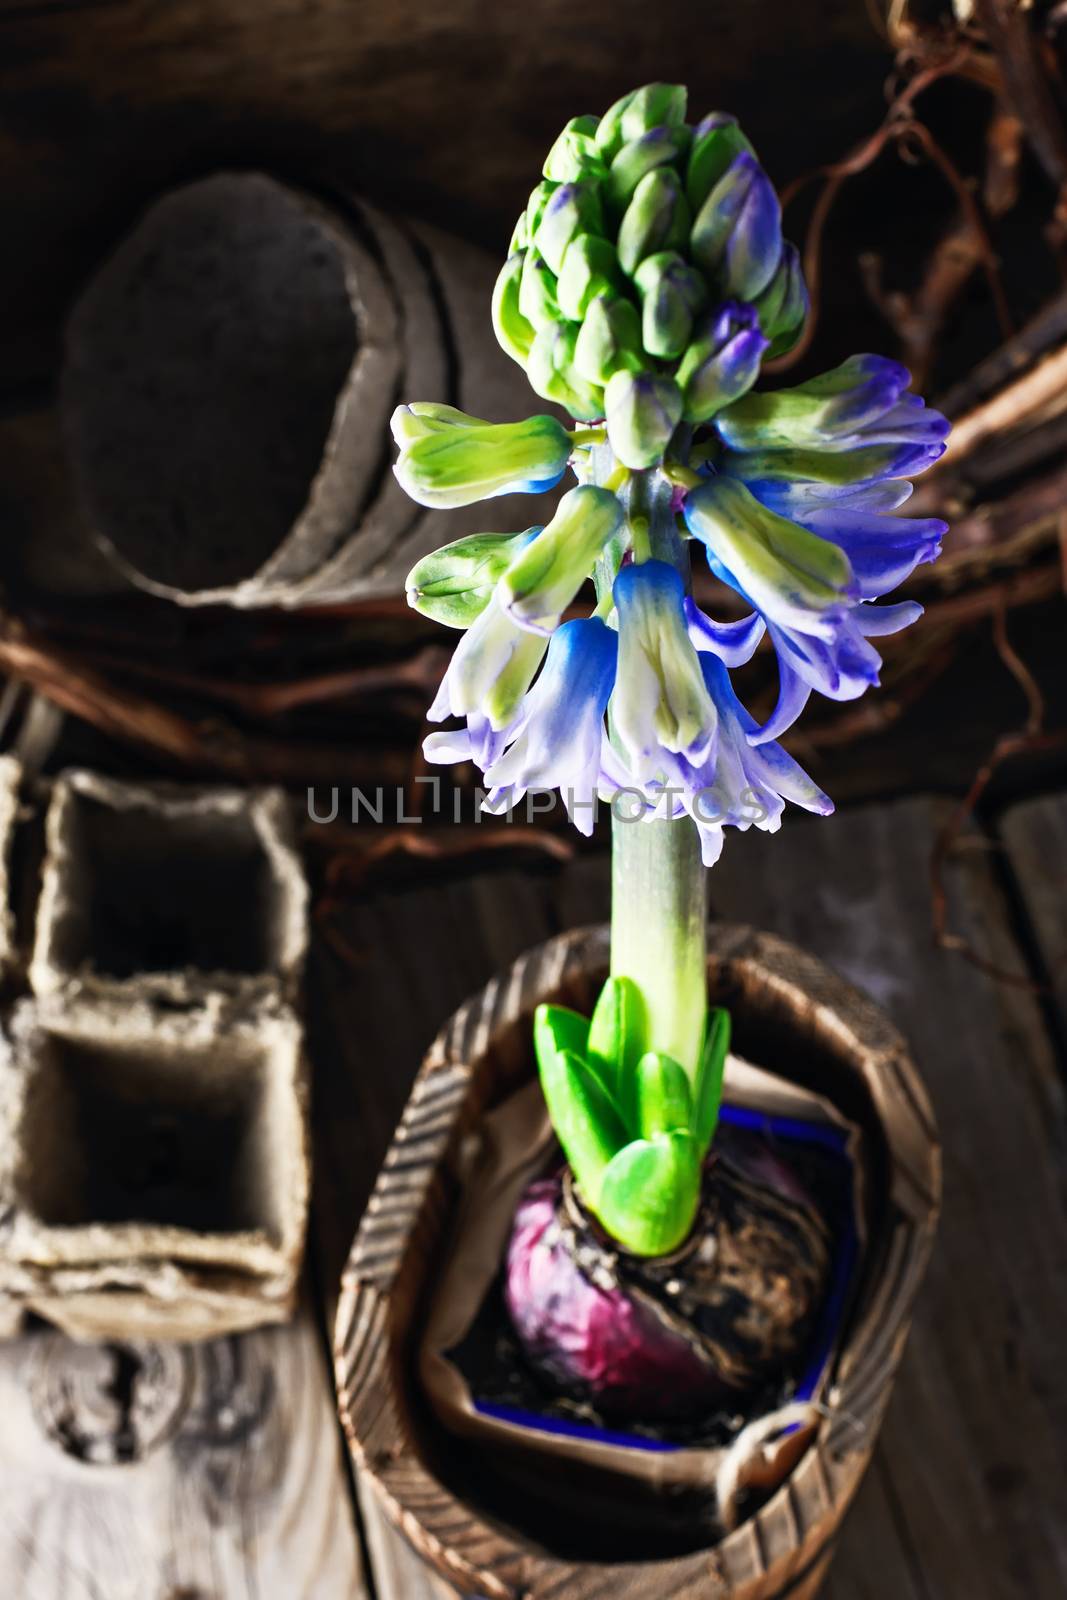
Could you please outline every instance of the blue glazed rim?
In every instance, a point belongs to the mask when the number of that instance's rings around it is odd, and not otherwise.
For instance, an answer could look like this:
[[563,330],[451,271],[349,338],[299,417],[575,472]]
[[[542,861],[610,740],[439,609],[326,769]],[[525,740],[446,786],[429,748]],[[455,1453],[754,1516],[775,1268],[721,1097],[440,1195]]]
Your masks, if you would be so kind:
[[[801,1403],[813,1399],[825,1380],[858,1255],[858,1237],[853,1209],[850,1205],[836,1253],[831,1285],[812,1345],[812,1353],[797,1384],[793,1399]],[[472,1399],[475,1411],[485,1417],[543,1433],[656,1454],[675,1454],[692,1446],[655,1440],[644,1436],[556,1417],[548,1417],[526,1409]],[[838,1126],[773,1115],[723,1103],[718,1118],[724,1124],[764,1134],[785,1141],[822,1148],[848,1168],[850,1191],[854,1194],[854,1165],[848,1148],[850,1133]]]

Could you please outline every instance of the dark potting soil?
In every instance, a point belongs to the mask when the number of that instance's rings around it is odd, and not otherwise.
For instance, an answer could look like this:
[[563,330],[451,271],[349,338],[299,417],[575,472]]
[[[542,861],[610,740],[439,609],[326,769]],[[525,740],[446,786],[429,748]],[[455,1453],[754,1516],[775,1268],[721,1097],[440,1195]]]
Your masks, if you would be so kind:
[[[768,1148],[796,1176],[829,1231],[831,1267],[828,1291],[793,1359],[751,1387],[738,1392],[736,1402],[688,1419],[668,1422],[604,1416],[590,1397],[559,1393],[527,1360],[505,1305],[503,1265],[496,1276],[464,1340],[449,1353],[466,1380],[476,1404],[524,1412],[549,1420],[603,1429],[616,1437],[621,1433],[682,1447],[713,1448],[727,1447],[749,1421],[791,1402],[816,1356],[836,1330],[824,1326],[836,1286],[834,1266],[853,1227],[851,1210],[853,1203],[851,1166],[840,1154],[800,1142],[768,1139],[762,1132],[722,1124],[716,1136],[715,1152],[727,1156]],[[844,1307],[836,1307],[837,1317],[844,1316]]]

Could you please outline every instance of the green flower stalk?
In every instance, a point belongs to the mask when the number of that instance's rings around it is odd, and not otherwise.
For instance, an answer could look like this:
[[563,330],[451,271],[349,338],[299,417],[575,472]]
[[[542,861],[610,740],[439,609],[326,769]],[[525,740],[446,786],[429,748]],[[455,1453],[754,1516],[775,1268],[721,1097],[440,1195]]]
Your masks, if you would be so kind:
[[[512,423],[487,423],[440,404],[400,406],[393,420],[399,482],[422,504],[445,507],[556,485],[569,467],[576,480],[544,527],[464,538],[421,560],[408,579],[409,602],[423,613],[464,632],[429,716],[442,726],[425,741],[430,761],[474,761],[486,777],[488,811],[508,810],[533,789],[559,789],[576,826],[590,833],[599,800],[613,807],[612,971],[591,1018],[546,1005],[535,1016],[534,1043],[548,1110],[583,1203],[621,1248],[651,1258],[674,1251],[692,1230],[718,1114],[730,1019],[706,1005],[705,878],[731,828],[777,830],[788,802],[825,816],[833,803],[777,742],[813,693],[846,701],[877,682],[880,660],[871,641],[916,619],[915,603],[873,604],[938,551],[943,523],[894,516],[914,476],[942,453],[948,424],[909,390],[910,376],[897,363],[866,354],[791,389],[762,386],[762,366],[800,339],[809,306],[797,251],[782,237],[779,198],[735,119],[717,112],[690,127],[684,87],[652,83],[623,97],[603,115],[572,118],[554,143],[514,233],[490,307],[497,338],[540,396],[569,412],[571,428],[547,414]],[[780,701],[761,727],[737,697],[730,676],[765,640],[778,658]],[[689,573],[694,554],[741,598],[748,614],[722,623],[694,604]]]

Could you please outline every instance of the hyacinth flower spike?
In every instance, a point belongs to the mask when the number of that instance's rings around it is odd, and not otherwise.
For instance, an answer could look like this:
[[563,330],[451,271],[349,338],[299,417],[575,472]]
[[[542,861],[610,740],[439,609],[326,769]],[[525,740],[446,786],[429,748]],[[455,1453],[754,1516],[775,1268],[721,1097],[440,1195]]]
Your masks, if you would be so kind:
[[[430,402],[397,408],[398,480],[419,503],[442,508],[557,485],[570,467],[576,480],[544,528],[467,536],[421,560],[408,579],[412,605],[463,634],[429,714],[428,760],[476,763],[488,787],[487,809],[508,810],[535,789],[560,789],[576,827],[591,833],[597,798],[612,807],[613,875],[611,975],[591,1018],[542,1007],[533,1038],[546,1102],[583,1202],[624,1250],[654,1256],[676,1248],[694,1222],[717,1115],[729,1024],[707,1005],[704,876],[731,829],[777,830],[789,805],[827,816],[833,803],[777,742],[814,693],[851,700],[877,682],[881,663],[873,641],[907,626],[922,613],[916,601],[876,604],[939,552],[943,523],[900,514],[914,477],[942,454],[948,424],[915,394],[900,363],[864,354],[791,388],[767,384],[765,365],[801,339],[809,306],[799,254],[783,234],[779,201],[755,151],[732,116],[714,111],[690,127],[684,87],[653,83],[624,96],[602,116],[573,117],[554,144],[513,235],[489,310],[499,342],[540,395],[569,411],[572,426],[544,414],[523,422],[491,423]],[[730,679],[765,642],[776,651],[780,681],[778,705],[762,727],[748,714]],[[746,614],[721,621],[697,605],[690,588],[694,553],[743,600]]]

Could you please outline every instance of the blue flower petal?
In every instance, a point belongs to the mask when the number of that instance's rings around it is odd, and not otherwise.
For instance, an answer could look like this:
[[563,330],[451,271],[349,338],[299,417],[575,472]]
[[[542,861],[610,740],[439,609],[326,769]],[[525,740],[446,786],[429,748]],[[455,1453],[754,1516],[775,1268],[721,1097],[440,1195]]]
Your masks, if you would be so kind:
[[744,665],[752,658],[766,630],[766,622],[757,610],[749,616],[731,623],[717,623],[702,611],[691,597],[686,597],[684,605],[690,639],[696,648],[716,655],[727,667],[734,668]]

